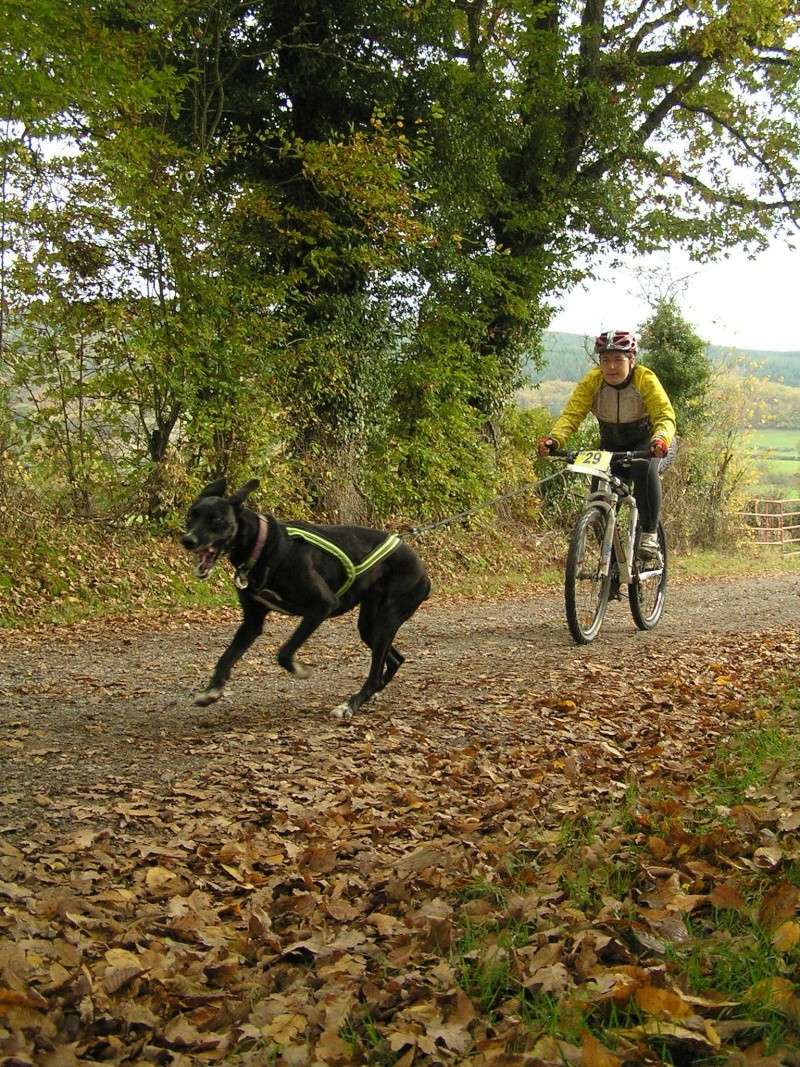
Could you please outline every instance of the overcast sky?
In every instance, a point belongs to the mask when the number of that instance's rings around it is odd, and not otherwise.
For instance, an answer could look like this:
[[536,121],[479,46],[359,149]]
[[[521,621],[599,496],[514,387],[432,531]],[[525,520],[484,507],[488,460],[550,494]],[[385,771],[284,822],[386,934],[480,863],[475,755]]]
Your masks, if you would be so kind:
[[593,335],[605,329],[636,329],[648,315],[648,304],[642,296],[639,279],[642,268],[668,267],[672,279],[692,275],[679,302],[685,316],[706,342],[740,348],[800,351],[800,250],[791,250],[785,243],[776,241],[769,249],[752,260],[736,252],[728,260],[706,264],[692,264],[684,254],[678,252],[632,260],[623,268],[598,272],[598,279],[578,287],[564,298],[563,308],[550,323],[550,330]]

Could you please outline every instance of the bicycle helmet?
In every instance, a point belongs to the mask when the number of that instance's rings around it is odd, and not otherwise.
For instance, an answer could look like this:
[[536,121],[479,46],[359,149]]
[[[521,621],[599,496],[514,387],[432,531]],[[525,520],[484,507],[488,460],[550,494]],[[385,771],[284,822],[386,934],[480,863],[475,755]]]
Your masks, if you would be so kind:
[[629,354],[632,359],[636,358],[637,350],[637,341],[634,333],[622,330],[609,330],[598,335],[595,341],[594,350],[596,355],[610,351],[617,351]]

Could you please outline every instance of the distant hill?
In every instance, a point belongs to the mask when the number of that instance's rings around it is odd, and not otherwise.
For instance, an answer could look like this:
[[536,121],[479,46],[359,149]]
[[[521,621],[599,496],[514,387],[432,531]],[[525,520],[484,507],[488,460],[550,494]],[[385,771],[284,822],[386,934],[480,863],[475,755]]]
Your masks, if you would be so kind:
[[[590,368],[591,362],[587,347],[591,345],[591,339],[576,334],[547,331],[543,339],[543,351],[547,362],[544,368],[537,370],[529,365],[526,369],[533,384],[550,380],[577,381]],[[725,346],[709,345],[708,350],[710,358],[716,363],[731,368],[740,367],[749,374],[794,386],[800,386],[800,351],[790,352],[759,350],[741,350]]]

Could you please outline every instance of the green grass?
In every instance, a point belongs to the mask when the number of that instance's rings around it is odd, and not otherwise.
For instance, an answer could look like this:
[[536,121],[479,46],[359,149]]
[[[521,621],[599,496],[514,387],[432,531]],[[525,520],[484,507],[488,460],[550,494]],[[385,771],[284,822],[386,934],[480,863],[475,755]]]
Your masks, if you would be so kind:
[[777,548],[767,549],[754,545],[746,545],[731,553],[714,550],[700,550],[684,556],[672,556],[670,562],[672,574],[687,577],[710,578],[734,576],[762,575],[800,572],[800,555],[782,555]]
[[760,429],[749,432],[749,443],[753,466],[758,476],[758,481],[752,490],[754,496],[789,499],[800,496],[800,430],[772,429]]
[[349,1016],[339,1031],[339,1036],[352,1048],[353,1062],[369,1064],[373,1067],[391,1067],[400,1057],[400,1053],[392,1052],[387,1041],[380,1032],[369,1011],[360,1016]]
[[751,450],[772,450],[791,451],[795,456],[800,457],[800,429],[754,429],[747,432]]
[[[540,838],[521,844],[519,862],[506,860],[496,879],[477,878],[459,891],[458,902],[488,899],[494,908],[484,923],[463,914],[449,955],[459,983],[489,1024],[496,1024],[511,1009],[526,1027],[507,1051],[528,1052],[542,1035],[577,1045],[587,1028],[609,1049],[618,1047],[622,1032],[653,1021],[632,997],[622,1002],[598,1001],[591,996],[591,985],[576,984],[563,996],[531,992],[514,966],[515,950],[542,943],[539,927],[522,921],[506,906],[514,894],[528,891],[532,880],[521,875],[536,871],[536,882],[551,883],[556,876],[572,926],[583,930],[601,922],[609,901],[616,901],[614,929],[619,940],[633,944],[625,933],[627,920],[640,927],[638,892],[652,887],[653,857],[645,843],[649,832],[682,843],[680,857],[664,861],[685,873],[688,859],[704,857],[708,833],[733,838],[741,833],[725,813],[730,806],[751,801],[753,791],[776,779],[793,781],[800,765],[800,690],[792,678],[756,705],[753,726],[731,736],[705,774],[697,780],[694,793],[668,809],[663,805],[672,798],[668,779],[645,791],[633,784],[620,804],[584,817],[565,819],[558,829],[543,831]],[[798,1044],[797,1021],[785,1015],[770,994],[771,982],[800,976],[800,946],[779,950],[773,943],[773,930],[761,925],[762,904],[781,879],[800,885],[800,860],[787,861],[777,874],[732,864],[745,904],[741,910],[704,905],[684,918],[689,941],[665,939],[663,949],[629,961],[666,966],[665,985],[698,996],[713,996],[732,1002],[709,1018],[747,1020],[743,1043],[763,1041],[767,1055]],[[688,1060],[668,1041],[652,1033],[647,1042],[663,1062],[717,1064],[730,1061],[714,1054]],[[755,847],[759,839],[755,831],[749,847]],[[725,1057],[734,1049],[725,1041]]]
[[734,806],[745,802],[750,789],[765,782],[769,768],[780,762],[788,762],[794,756],[795,740],[776,725],[752,730],[737,735],[708,774],[703,790],[712,805]]

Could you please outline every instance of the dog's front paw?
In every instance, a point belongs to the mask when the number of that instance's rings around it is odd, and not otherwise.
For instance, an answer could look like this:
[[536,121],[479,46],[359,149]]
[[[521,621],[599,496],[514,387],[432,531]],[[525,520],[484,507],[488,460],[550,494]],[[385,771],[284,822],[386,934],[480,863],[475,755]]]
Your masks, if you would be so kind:
[[345,701],[336,707],[331,711],[331,715],[335,720],[347,722],[351,720],[353,716],[353,712],[348,702]]
[[222,688],[217,687],[213,687],[197,695],[194,702],[195,706],[205,707],[218,701],[221,697],[223,692]]
[[281,667],[298,679],[305,679],[309,677],[311,673],[311,669],[305,665],[293,659],[289,659],[285,657],[278,656],[278,662]]

